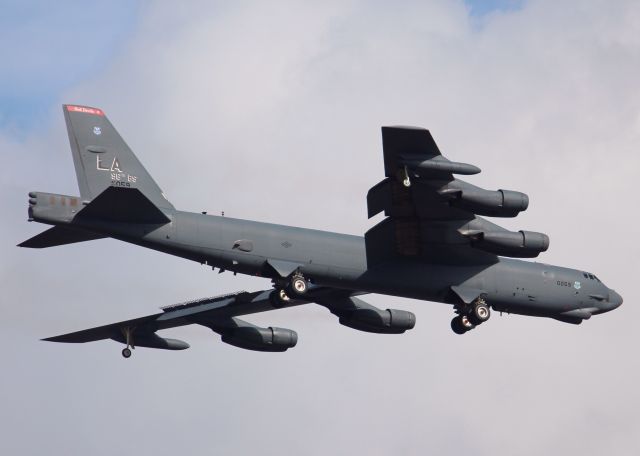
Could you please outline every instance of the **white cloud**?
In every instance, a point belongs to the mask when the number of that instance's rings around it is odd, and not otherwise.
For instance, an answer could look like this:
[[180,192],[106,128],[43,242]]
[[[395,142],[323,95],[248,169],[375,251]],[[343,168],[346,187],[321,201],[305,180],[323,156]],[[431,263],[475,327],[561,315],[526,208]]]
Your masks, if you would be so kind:
[[[346,2],[318,5],[293,3],[148,4],[138,33],[104,73],[71,90],[60,100],[101,106],[176,205],[189,210],[224,211],[231,216],[361,234],[367,228],[365,194],[382,176],[380,124],[413,124],[428,127],[447,157],[481,166],[483,173],[470,181],[491,188],[513,188],[530,194],[530,210],[503,225],[549,232],[553,244],[540,260],[592,270],[626,298],[622,308],[577,327],[522,317],[498,318],[461,339],[449,333],[450,307],[374,295],[372,304],[416,311],[417,329],[400,337],[373,336],[343,328],[325,311],[313,307],[252,316],[249,321],[297,329],[300,345],[283,356],[249,353],[225,345],[204,328],[182,328],[171,333],[192,343],[192,349],[180,354],[140,349],[128,363],[121,360],[116,343],[63,346],[33,342],[36,338],[153,312],[156,305],[243,288],[255,289],[269,285],[257,279],[214,274],[200,266],[109,240],[36,252],[3,247],[2,287],[5,293],[2,345],[8,373],[0,382],[7,426],[17,430],[0,447],[35,454],[51,447],[103,454],[140,448],[159,454],[253,452],[408,454],[439,453],[446,454],[635,453],[640,422],[634,410],[640,398],[634,379],[638,374],[634,277],[638,270],[636,174],[640,97],[635,76],[640,68],[638,5],[634,2],[528,2],[520,11],[491,14],[477,29],[463,4],[443,1],[392,6],[382,3]],[[27,190],[74,191],[74,174],[58,109],[49,133],[38,133],[24,144],[1,144],[9,153],[11,171],[3,182],[4,238],[15,244],[41,228],[24,223]],[[19,440],[21,429],[38,430],[42,439]]]

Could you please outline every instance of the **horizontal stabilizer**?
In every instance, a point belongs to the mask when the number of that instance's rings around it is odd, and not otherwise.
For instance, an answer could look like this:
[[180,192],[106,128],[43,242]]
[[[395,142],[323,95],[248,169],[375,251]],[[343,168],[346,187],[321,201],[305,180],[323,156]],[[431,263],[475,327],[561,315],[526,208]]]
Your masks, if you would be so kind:
[[20,247],[35,248],[44,248],[81,242],[105,238],[106,236],[72,228],[70,228],[59,226],[55,226],[17,245]]
[[137,223],[167,223],[171,220],[139,190],[135,188],[113,187],[108,187],[77,214],[80,217],[87,217],[118,222]]

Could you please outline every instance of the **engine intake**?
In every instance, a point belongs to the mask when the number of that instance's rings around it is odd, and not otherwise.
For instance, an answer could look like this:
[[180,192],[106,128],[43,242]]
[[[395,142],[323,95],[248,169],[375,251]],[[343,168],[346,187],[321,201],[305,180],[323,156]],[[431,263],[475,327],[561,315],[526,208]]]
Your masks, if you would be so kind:
[[548,249],[550,241],[548,236],[542,233],[526,231],[510,232],[512,231],[491,231],[487,232],[481,231],[469,233],[466,235],[471,238],[471,245],[476,248],[492,253],[503,256],[522,258],[532,258],[537,256]]

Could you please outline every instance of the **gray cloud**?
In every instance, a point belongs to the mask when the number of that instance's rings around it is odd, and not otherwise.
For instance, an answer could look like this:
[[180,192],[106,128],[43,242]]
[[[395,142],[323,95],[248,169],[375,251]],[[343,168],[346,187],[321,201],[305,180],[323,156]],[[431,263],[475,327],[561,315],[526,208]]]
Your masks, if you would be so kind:
[[430,128],[444,153],[453,159],[476,164],[484,170],[473,182],[489,188],[514,188],[530,194],[530,210],[504,226],[549,232],[553,244],[541,261],[591,270],[625,297],[625,306],[576,327],[552,321],[514,316],[494,317],[486,327],[460,338],[449,332],[450,307],[375,295],[367,299],[375,305],[412,309],[419,319],[415,330],[403,336],[372,336],[341,327],[328,312],[313,306],[253,316],[251,322],[297,329],[300,345],[283,355],[255,354],[226,346],[205,328],[182,328],[166,332],[193,344],[184,354],[140,349],[125,363],[112,341],[76,346],[40,343],[38,338],[154,312],[159,305],[230,291],[268,287],[268,282],[255,278],[214,274],[202,266],[109,240],[39,251],[20,250],[12,246],[43,229],[26,222],[26,193],[33,189],[76,194],[75,176],[59,107],[51,115],[51,121],[22,142],[0,135],[0,146],[9,166],[2,180],[4,217],[0,285],[4,291],[1,345],[6,370],[0,381],[4,454],[151,452],[159,455],[228,453],[399,454],[635,454],[639,446],[637,335],[632,323],[638,315],[635,275],[640,270],[635,188],[639,135],[640,8],[633,2],[566,4],[531,0],[521,10],[487,15],[478,23],[461,3],[441,2],[394,5],[353,2],[313,5],[294,3],[148,4],[140,14],[144,19],[124,51],[110,62],[105,71],[62,95],[60,101],[98,105],[103,108],[175,205],[190,210],[224,211],[231,216],[359,234],[372,225],[366,220],[365,191],[383,177],[379,125],[412,124]]

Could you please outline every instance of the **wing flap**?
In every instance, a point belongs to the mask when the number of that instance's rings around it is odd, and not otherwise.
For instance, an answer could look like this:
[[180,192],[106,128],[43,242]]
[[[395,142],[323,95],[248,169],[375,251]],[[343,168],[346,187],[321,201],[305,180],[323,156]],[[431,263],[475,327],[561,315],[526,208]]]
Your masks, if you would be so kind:
[[371,218],[383,211],[385,211],[392,206],[391,191],[391,179],[387,178],[377,184],[368,191],[367,196],[368,218]]

